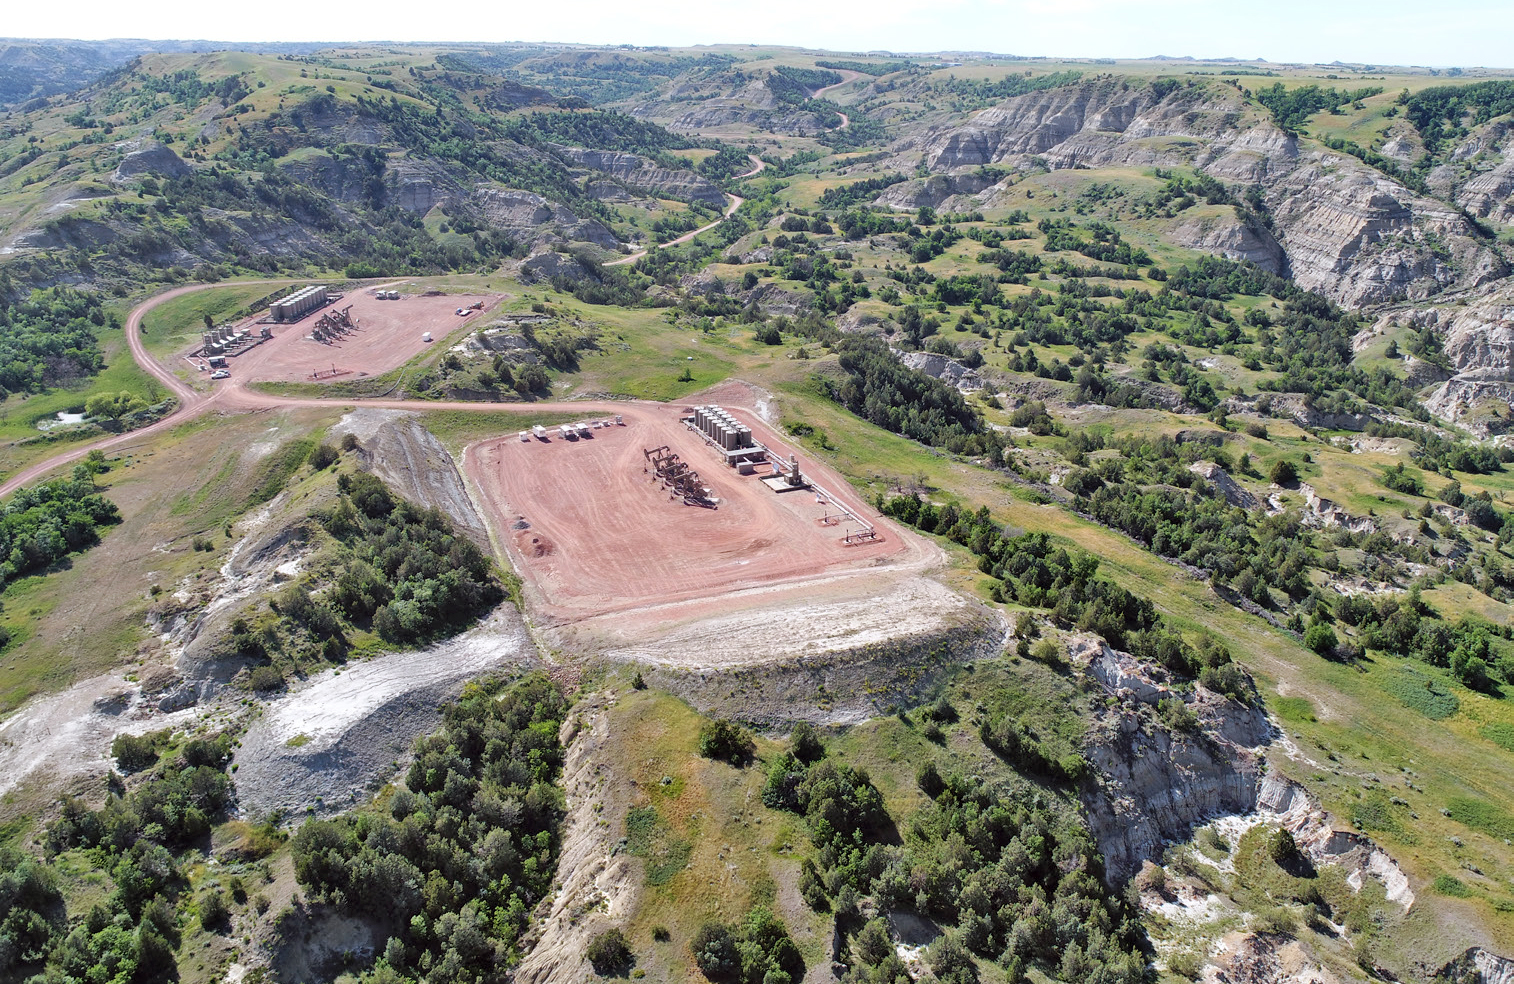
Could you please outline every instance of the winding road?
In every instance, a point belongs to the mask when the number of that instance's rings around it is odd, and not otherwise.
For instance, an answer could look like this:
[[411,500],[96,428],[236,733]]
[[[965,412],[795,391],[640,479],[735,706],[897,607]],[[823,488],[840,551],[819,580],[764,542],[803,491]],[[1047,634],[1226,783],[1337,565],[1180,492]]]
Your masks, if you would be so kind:
[[[212,283],[175,288],[144,300],[129,313],[124,329],[131,356],[138,366],[164,386],[180,403],[172,413],[147,426],[87,443],[24,468],[0,484],[0,499],[58,468],[77,462],[94,450],[107,450],[172,428],[211,409],[244,412],[282,408],[316,408],[358,404],[386,409],[443,410],[479,410],[502,412],[576,411],[581,410],[615,412],[615,405],[580,402],[509,404],[372,399],[324,399],[275,396],[251,390],[235,377],[225,380],[208,393],[192,388],[148,352],[143,341],[141,328],[144,317],[156,307],[181,295],[220,286]],[[730,204],[720,219],[655,248],[666,248],[687,242],[727,220],[745,200],[729,193]],[[765,163],[749,154],[754,168],[735,177],[752,177],[765,170]],[[645,250],[605,265],[629,264],[647,254]],[[278,284],[286,280],[240,282]]]
[[[178,425],[213,408],[223,408],[233,413],[291,407],[329,407],[349,404],[400,409],[456,409],[504,412],[535,412],[558,409],[596,409],[592,404],[580,403],[491,404],[485,403],[388,400],[337,400],[279,397],[248,390],[239,379],[229,379],[208,394],[190,387],[148,353],[142,339],[141,327],[144,316],[159,305],[185,294],[218,286],[207,284],[175,288],[145,300],[131,311],[124,329],[133,360],[177,398],[180,404],[174,411],[150,425],[82,445],[29,466],[0,483],[0,499],[56,469],[80,460],[93,450],[105,450],[142,439]],[[654,248],[663,249],[686,243],[724,222],[743,204],[744,198],[728,193],[729,205],[719,219]],[[842,69],[843,81],[814,91],[814,98],[855,81],[862,73]],[[748,155],[754,168],[735,177],[750,178],[764,171],[766,164],[754,155]],[[613,266],[629,264],[646,255],[647,249],[604,265]],[[285,280],[244,281],[244,283],[281,283]],[[843,122],[839,128],[847,128],[850,119],[841,113]]]
[[[148,352],[142,338],[141,325],[145,316],[158,306],[183,295],[224,285],[199,284],[172,289],[144,300],[129,313],[124,329],[133,361],[176,397],[180,404],[169,414],[150,425],[80,445],[27,467],[0,484],[0,499],[61,467],[77,462],[94,450],[106,450],[129,443],[140,443],[142,439],[179,425],[210,410],[240,413],[286,408],[338,408],[358,405],[386,409],[429,410],[458,410],[515,413],[552,412],[623,412],[624,403],[590,401],[513,403],[346,398],[338,399],[275,396],[250,389],[236,376],[219,382],[210,393],[192,388]],[[288,280],[242,281],[246,284],[281,284]]]
[[[839,72],[843,77],[842,81],[816,90],[812,93],[811,98],[820,98],[826,93],[846,85],[862,77],[863,73],[851,70],[834,70]],[[838,111],[837,115],[841,117],[841,124],[834,129],[841,130],[847,129],[850,125],[850,120],[848,114]]]
[[[656,249],[664,249],[689,242],[699,235],[719,225],[727,219],[744,203],[745,199],[727,192],[730,201],[727,208],[720,218],[711,223],[684,234],[668,242],[656,245]],[[765,169],[765,163],[754,155],[747,155],[754,166],[751,170],[735,176],[737,180],[757,175]],[[623,258],[603,264],[603,266],[616,266],[630,264],[647,255],[648,250],[644,249]]]

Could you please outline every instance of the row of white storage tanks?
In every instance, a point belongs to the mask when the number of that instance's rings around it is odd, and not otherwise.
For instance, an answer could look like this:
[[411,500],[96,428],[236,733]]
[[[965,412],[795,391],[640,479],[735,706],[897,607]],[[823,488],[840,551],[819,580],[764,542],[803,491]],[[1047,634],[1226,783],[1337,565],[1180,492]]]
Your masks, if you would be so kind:
[[743,424],[719,406],[697,406],[694,412],[693,421],[696,428],[727,451],[735,451],[753,446],[752,433],[751,428]]
[[[609,419],[563,424],[556,428],[564,439],[572,440],[582,436],[588,436],[593,429],[608,428],[612,426],[623,426],[623,415],[615,415],[613,421]],[[547,440],[551,430],[543,425],[535,425],[529,430],[519,431],[520,442],[528,442],[532,436],[542,440]]]

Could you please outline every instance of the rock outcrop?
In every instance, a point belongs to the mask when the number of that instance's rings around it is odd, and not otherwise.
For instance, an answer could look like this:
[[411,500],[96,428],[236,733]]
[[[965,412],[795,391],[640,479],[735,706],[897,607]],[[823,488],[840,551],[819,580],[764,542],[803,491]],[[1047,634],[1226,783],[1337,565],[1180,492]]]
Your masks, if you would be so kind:
[[655,194],[664,197],[696,202],[723,209],[726,202],[724,193],[705,177],[692,170],[663,168],[640,156],[627,153],[564,147],[557,150],[563,157],[583,168],[608,175],[629,189]]
[[532,284],[550,281],[560,277],[572,281],[598,279],[590,268],[573,255],[561,253],[550,249],[546,249],[533,254],[521,263],[518,268],[518,275],[524,283]]
[[171,149],[157,141],[145,140],[131,144],[123,145],[122,149],[128,151],[111,176],[113,182],[122,183],[135,178],[148,176],[172,178],[190,174],[191,167]]
[[[1127,166],[1192,167],[1232,184],[1259,184],[1274,221],[1272,231],[1293,277],[1302,285],[1350,306],[1426,297],[1449,288],[1475,287],[1508,274],[1506,264],[1456,208],[1417,194],[1351,156],[1305,145],[1273,124],[1228,87],[1193,83],[1168,92],[1118,79],[1099,79],[1014,97],[959,124],[931,128],[894,146],[902,160],[921,159],[930,170],[946,174],[991,163],[1036,163],[1052,168]],[[1189,229],[1193,244],[1216,252],[1265,251],[1265,243],[1250,244],[1236,230],[1216,233]]]
[[[996,184],[996,179],[986,174],[975,171],[966,171],[961,173],[933,175],[927,178],[910,180],[887,187],[875,200],[876,205],[913,212],[925,205],[939,210],[961,196],[975,195],[985,192]],[[965,207],[970,203],[964,200],[957,203]]]
[[1514,399],[1514,284],[1501,284],[1466,304],[1454,307],[1417,306],[1395,311],[1380,318],[1370,331],[1381,333],[1396,327],[1431,328],[1442,342],[1442,350],[1454,373],[1442,382],[1423,400],[1427,409],[1441,417],[1462,423],[1475,432],[1486,435],[1489,431],[1489,416],[1476,411],[1495,410],[1506,421],[1510,416],[1510,404]]
[[1370,517],[1355,517],[1331,500],[1321,497],[1313,487],[1307,483],[1300,483],[1300,491],[1305,495],[1305,507],[1301,518],[1305,525],[1320,527],[1340,527],[1354,532],[1371,533],[1377,529],[1377,523]]
[[1387,899],[1407,910],[1414,904],[1415,896],[1407,877],[1390,856],[1364,835],[1337,828],[1330,817],[1302,787],[1283,777],[1269,776],[1259,784],[1256,797],[1257,812],[1268,822],[1275,823],[1290,832],[1301,851],[1316,865],[1330,864],[1347,868],[1347,882],[1354,891],[1360,891],[1366,878],[1372,878],[1382,883]]
[[1435,980],[1455,984],[1514,984],[1514,960],[1493,953],[1481,947],[1473,946],[1438,970],[1434,976]]
[[901,354],[900,360],[906,367],[919,371],[948,383],[965,392],[975,391],[982,388],[983,382],[979,373],[956,360],[934,352],[916,351]]
[[1286,275],[1288,268],[1288,256],[1269,231],[1259,224],[1237,215],[1228,207],[1221,210],[1195,209],[1194,214],[1186,213],[1169,227],[1168,233],[1174,242],[1187,247],[1238,261],[1249,261],[1273,273]]
[[1215,817],[1254,810],[1261,776],[1261,748],[1271,740],[1272,728],[1261,711],[1198,688],[1185,698],[1200,723],[1198,729],[1173,731],[1154,719],[1150,711],[1138,709],[1168,698],[1184,701],[1184,696],[1168,687],[1163,674],[1095,640],[1083,639],[1074,644],[1072,658],[1121,701],[1103,713],[1083,750],[1096,775],[1081,790],[1092,831],[1105,858],[1106,877],[1112,885],[1125,882],[1147,859],[1160,858],[1165,842],[1185,839],[1195,827]]
[[1237,483],[1223,467],[1213,461],[1198,461],[1189,466],[1190,471],[1201,476],[1216,487],[1230,505],[1249,510],[1259,508],[1259,502],[1256,497]]
[[536,194],[519,190],[487,187],[477,190],[475,197],[484,218],[492,226],[519,234],[528,241],[539,242],[554,236],[573,242],[584,242],[606,248],[613,248],[618,244],[612,232],[597,220],[581,218],[565,207]]

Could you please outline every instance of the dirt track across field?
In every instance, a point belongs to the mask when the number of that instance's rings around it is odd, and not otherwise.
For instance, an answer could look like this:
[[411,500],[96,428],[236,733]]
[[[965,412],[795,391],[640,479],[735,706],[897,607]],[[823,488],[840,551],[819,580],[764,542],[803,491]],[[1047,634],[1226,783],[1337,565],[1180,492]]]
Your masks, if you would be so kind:
[[[472,445],[465,454],[464,470],[481,499],[496,539],[539,594],[539,610],[553,620],[570,621],[652,605],[723,596],[733,591],[895,563],[914,554],[914,543],[868,508],[841,478],[800,455],[801,469],[831,494],[823,496],[812,490],[776,492],[759,481],[773,474],[764,466],[753,476],[740,476],[695,432],[679,422],[684,406],[637,403],[620,407],[623,424],[588,432],[591,436],[569,442],[553,429],[548,440],[521,441],[516,433]],[[668,446],[695,469],[720,502],[715,509],[691,506],[664,490],[647,469],[644,449]],[[752,410],[728,406],[764,445],[787,456],[788,451]],[[875,526],[879,538],[848,545],[843,538],[863,525],[846,516],[830,497],[838,494],[849,510]]]

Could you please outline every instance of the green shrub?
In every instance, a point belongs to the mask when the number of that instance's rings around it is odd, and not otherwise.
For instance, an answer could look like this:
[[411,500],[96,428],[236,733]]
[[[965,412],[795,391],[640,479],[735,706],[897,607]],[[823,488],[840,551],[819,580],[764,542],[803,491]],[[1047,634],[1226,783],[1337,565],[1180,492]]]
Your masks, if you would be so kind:
[[200,897],[197,905],[200,924],[205,930],[213,932],[217,931],[227,923],[230,913],[225,897],[218,891],[213,890]]
[[1447,809],[1450,817],[1460,823],[1498,839],[1514,840],[1514,819],[1508,812],[1489,802],[1469,797],[1453,797],[1447,801]]
[[1433,720],[1442,720],[1450,717],[1460,709],[1459,699],[1441,683],[1423,672],[1408,668],[1404,668],[1384,682],[1384,689],[1406,706],[1423,714]]
[[825,757],[826,751],[818,732],[812,724],[803,721],[796,724],[790,736],[791,751],[798,760],[805,763],[811,763]]
[[308,462],[315,470],[320,471],[328,468],[339,460],[339,452],[329,444],[323,442],[316,445],[309,455]]
[[1307,628],[1304,635],[1304,643],[1306,647],[1317,654],[1328,658],[1333,656],[1339,643],[1337,636],[1328,624],[1318,621],[1313,621]]
[[633,961],[633,955],[628,941],[619,928],[612,928],[596,935],[589,943],[584,953],[596,972],[602,976],[607,976],[627,969]]
[[1480,729],[1482,736],[1508,751],[1514,752],[1514,725],[1499,722],[1486,725]]
[[755,753],[755,743],[750,733],[743,728],[728,719],[721,718],[705,722],[701,727],[698,738],[698,750],[700,755],[707,758],[723,760],[737,766],[745,765]]
[[1158,705],[1158,714],[1165,726],[1172,732],[1191,732],[1199,730],[1199,718],[1180,698],[1170,697],[1161,700]]
[[255,667],[250,671],[247,681],[247,688],[258,693],[266,693],[283,689],[285,685],[285,680],[281,672],[274,666],[266,665]]
[[1299,477],[1296,465],[1290,459],[1280,459],[1272,467],[1269,473],[1269,482],[1279,486],[1288,486],[1297,482]]
[[1466,884],[1453,876],[1446,874],[1441,874],[1436,877],[1433,883],[1433,890],[1439,894],[1459,898],[1465,898],[1470,895],[1470,891]]
[[157,762],[160,748],[168,736],[165,732],[156,732],[137,736],[124,733],[116,736],[111,745],[111,756],[116,759],[118,768],[125,773],[137,772],[150,767]]
[[722,924],[712,922],[703,924],[696,932],[690,944],[696,966],[711,981],[722,981],[733,977],[740,967],[740,958],[734,937],[730,930]]

